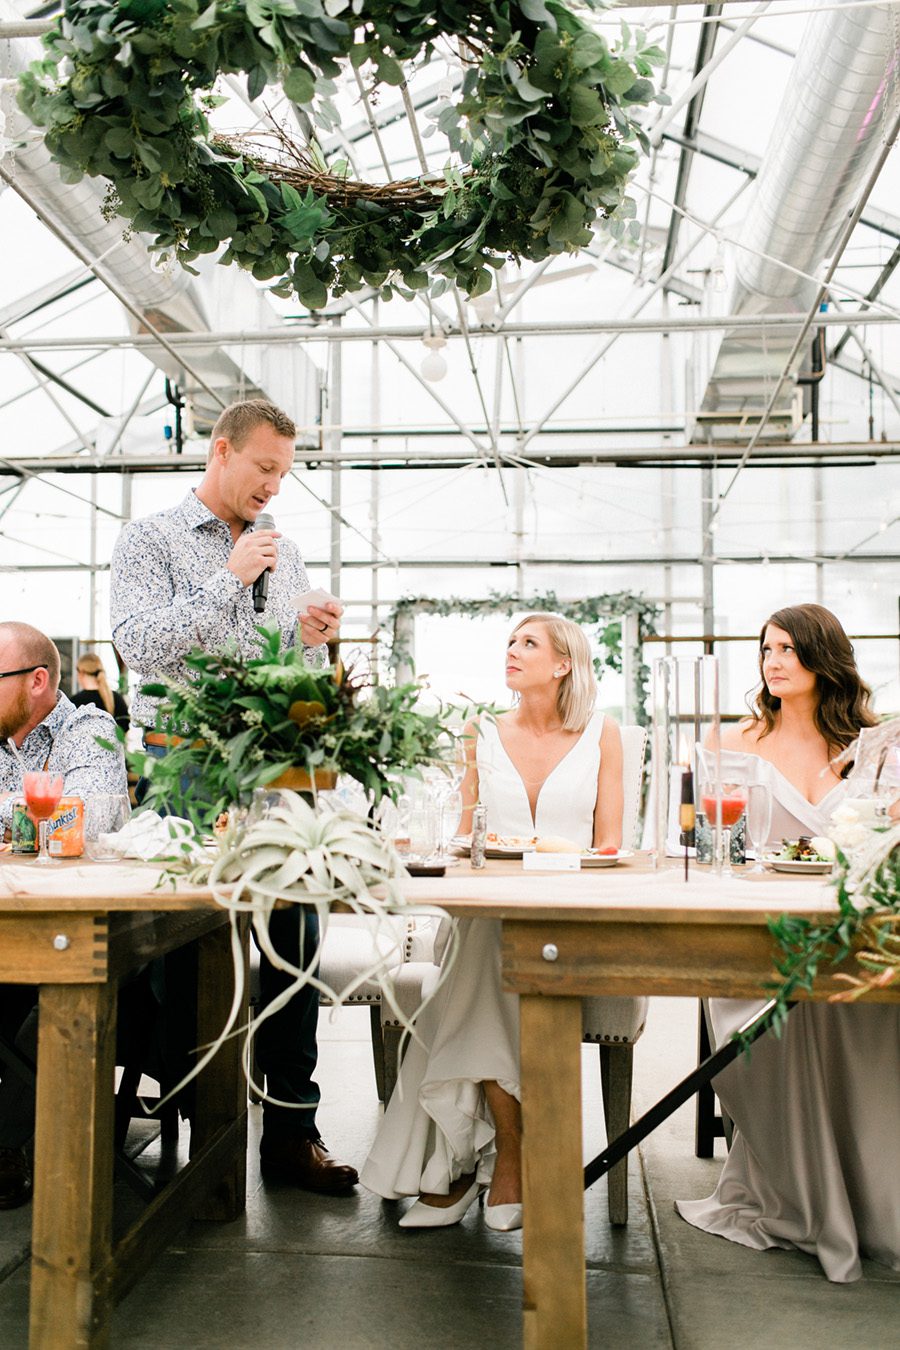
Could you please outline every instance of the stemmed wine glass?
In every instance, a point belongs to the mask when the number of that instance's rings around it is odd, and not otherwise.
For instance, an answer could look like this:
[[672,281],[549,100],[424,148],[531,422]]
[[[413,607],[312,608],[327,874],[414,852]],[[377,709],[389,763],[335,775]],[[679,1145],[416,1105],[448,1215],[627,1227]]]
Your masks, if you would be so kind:
[[745,828],[748,842],[752,843],[757,859],[746,875],[758,875],[766,871],[762,863],[762,854],[769,839],[772,817],[772,795],[768,784],[763,782],[756,782],[748,784]]
[[464,738],[451,734],[441,740],[435,761],[425,770],[425,777],[437,808],[437,823],[438,849],[442,854],[446,845],[445,816],[448,806],[452,809],[453,799],[457,796],[467,768],[466,748]]
[[36,863],[43,865],[55,863],[56,859],[51,858],[48,848],[48,831],[49,821],[57,807],[63,792],[64,781],[62,775],[49,773],[44,771],[31,771],[24,774],[23,782],[24,794],[28,809],[33,819],[38,823],[39,849]]

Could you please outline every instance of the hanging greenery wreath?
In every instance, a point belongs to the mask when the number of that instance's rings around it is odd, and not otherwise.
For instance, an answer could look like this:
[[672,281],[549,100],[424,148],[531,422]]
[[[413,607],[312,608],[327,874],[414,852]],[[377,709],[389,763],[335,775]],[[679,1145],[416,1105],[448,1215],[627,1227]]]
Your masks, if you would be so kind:
[[[510,616],[527,612],[554,612],[592,629],[599,653],[593,660],[598,679],[606,669],[622,673],[622,618],[630,614],[637,615],[639,640],[656,632],[657,606],[640,596],[625,591],[584,597],[577,600],[561,600],[553,591],[524,597],[518,595],[491,591],[486,598],[449,597],[441,599],[422,597],[405,597],[400,599],[388,614],[384,625],[394,633],[391,660],[395,666],[402,660],[409,660],[411,653],[402,647],[398,634],[397,617],[403,614],[458,615],[481,618],[494,613]],[[635,665],[634,700],[639,723],[645,724],[650,668],[641,660]]]
[[[624,189],[643,137],[633,111],[656,97],[649,75],[663,54],[625,24],[615,50],[564,0],[484,0],[476,5],[450,0],[177,0],[67,0],[60,26],[44,38],[48,55],[20,77],[19,106],[45,133],[45,143],[69,184],[86,174],[110,180],[107,209],[153,237],[153,247],[185,263],[226,246],[221,262],[235,262],[315,309],[331,295],[367,286],[410,294],[439,278],[477,296],[491,286],[491,271],[507,258],[536,260],[586,245],[598,212],[621,234],[636,212]],[[462,86],[428,114],[459,162],[440,175],[377,186],[351,180],[346,162],[325,162],[314,127],[332,131],[339,121],[333,100],[342,60],[350,62],[368,89],[404,83],[403,63],[420,63],[441,50],[463,66]],[[208,114],[221,100],[212,93],[218,75],[245,73],[250,97],[279,82],[309,133],[307,144],[297,145],[282,126],[260,139],[212,135]],[[584,8],[605,9],[605,0],[584,0]]]

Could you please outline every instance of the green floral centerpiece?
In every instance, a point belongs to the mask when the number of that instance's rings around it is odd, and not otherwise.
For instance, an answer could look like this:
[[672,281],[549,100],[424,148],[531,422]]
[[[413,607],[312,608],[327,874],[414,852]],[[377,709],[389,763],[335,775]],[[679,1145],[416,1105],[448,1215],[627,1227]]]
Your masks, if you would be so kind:
[[199,829],[207,829],[217,816],[234,805],[249,804],[256,789],[275,784],[287,770],[302,769],[314,777],[322,770],[345,774],[359,782],[376,805],[383,797],[396,798],[402,789],[402,775],[415,771],[418,765],[438,759],[447,737],[444,712],[420,710],[421,684],[373,685],[342,668],[310,670],[301,647],[282,651],[279,631],[261,628],[258,654],[248,658],[228,649],[218,652],[194,651],[185,659],[191,678],[183,683],[150,683],[143,690],[160,701],[155,729],[171,737],[172,745],[163,759],[140,753],[130,759],[151,784],[145,805],[161,807],[191,820]]
[[836,971],[832,977],[847,987],[829,997],[830,1002],[848,1002],[882,989],[900,978],[900,824],[889,819],[877,824],[862,819],[850,804],[839,807],[833,817],[832,836],[837,847],[834,877],[838,912],[827,922],[784,914],[768,923],[780,949],[775,965],[780,979],[765,986],[774,1003],[765,1022],[780,1034],[794,998],[803,993],[809,994],[820,971],[840,965],[853,956],[857,972]]

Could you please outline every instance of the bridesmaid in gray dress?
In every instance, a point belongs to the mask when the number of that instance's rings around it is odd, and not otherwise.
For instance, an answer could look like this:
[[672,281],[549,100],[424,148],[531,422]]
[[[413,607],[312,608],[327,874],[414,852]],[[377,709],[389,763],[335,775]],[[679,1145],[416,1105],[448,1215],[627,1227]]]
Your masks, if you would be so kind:
[[[841,1006],[803,1003],[793,1008],[781,1041],[767,1035],[754,1046],[749,1060],[738,1060],[714,1080],[716,1092],[735,1125],[734,1140],[714,1194],[705,1200],[676,1202],[677,1211],[694,1226],[751,1248],[794,1247],[817,1256],[828,1279],[845,1283],[861,1277],[861,1254],[900,1270],[900,1007],[884,1005]],[[751,718],[722,733],[722,747],[760,758],[760,776],[770,784],[773,797],[772,838],[825,834],[845,787],[829,761],[875,719],[868,706],[870,692],[857,673],[852,647],[834,615],[816,604],[778,610],[762,628],[759,669],[763,682]],[[715,1041],[723,1044],[759,1005],[730,999],[709,1001]]]

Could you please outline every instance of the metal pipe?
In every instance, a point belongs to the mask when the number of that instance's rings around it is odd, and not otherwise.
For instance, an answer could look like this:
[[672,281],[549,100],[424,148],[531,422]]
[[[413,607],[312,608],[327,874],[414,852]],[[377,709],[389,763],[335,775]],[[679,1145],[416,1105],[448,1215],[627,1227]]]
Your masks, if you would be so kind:
[[[504,324],[498,330],[488,326],[471,330],[477,336],[501,334],[511,337],[553,337],[633,334],[714,332],[733,329],[754,332],[801,327],[803,320],[796,312],[765,315],[677,316],[648,319],[613,317],[608,319],[568,320]],[[391,341],[422,341],[422,325],[373,326],[364,329],[300,328],[266,331],[240,331],[166,334],[166,342],[174,349],[207,349],[230,344],[271,346],[295,343],[366,342],[376,339]],[[157,339],[143,335],[109,334],[90,337],[62,336],[47,338],[0,339],[0,351],[49,351],[103,350],[119,348],[141,350],[157,345]],[[900,312],[866,311],[862,316],[823,314],[816,319],[816,325],[848,327],[848,319],[864,326],[900,323]],[[461,329],[455,325],[441,327],[448,341],[464,337]],[[654,294],[663,287],[655,283]]]
[[[510,434],[511,449],[505,452],[505,469],[561,464],[567,467],[610,465],[659,466],[695,470],[705,463],[729,464],[744,454],[741,445],[718,444],[631,446],[616,446],[586,449],[565,449],[551,445],[526,457],[518,450],[518,440]],[[42,474],[155,473],[188,472],[201,473],[206,461],[206,454],[190,452],[180,456],[158,455],[125,456],[90,460],[77,456],[45,458],[12,455],[0,458],[0,474],[35,476],[34,465]],[[900,458],[900,440],[855,442],[801,443],[766,443],[748,467],[770,468],[781,464],[805,466],[823,462],[839,467]],[[326,448],[301,450],[299,458],[300,467],[314,468],[338,461],[354,469],[453,466],[484,463],[484,455],[462,446],[410,451],[388,450],[379,455],[359,450],[342,449],[337,455]],[[384,438],[381,432],[375,432],[373,442]],[[72,493],[81,504],[85,500]]]

